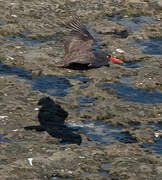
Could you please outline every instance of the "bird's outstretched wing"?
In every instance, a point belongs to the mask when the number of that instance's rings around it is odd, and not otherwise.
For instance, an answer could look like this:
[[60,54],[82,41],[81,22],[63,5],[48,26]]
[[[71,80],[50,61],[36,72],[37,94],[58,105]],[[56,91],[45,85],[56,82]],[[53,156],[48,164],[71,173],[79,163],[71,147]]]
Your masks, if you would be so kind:
[[93,36],[90,34],[84,25],[80,23],[79,17],[73,17],[72,21],[67,24],[66,27],[70,29],[71,30],[71,34],[72,36],[76,36],[78,37],[79,35],[80,39],[81,39],[85,41],[92,40],[94,40]]
[[58,63],[55,63],[55,66],[60,67],[67,67],[71,65],[72,64],[80,64],[87,65],[91,64],[95,56],[93,53],[93,46],[95,42],[95,40],[92,35],[88,32],[87,27],[82,24],[81,23],[78,17],[73,17],[73,18],[70,22],[66,24],[66,27],[70,30],[69,34],[65,37],[65,43],[64,41],[65,49],[65,55],[64,60]]
[[67,65],[74,62],[75,63],[87,64],[91,61],[93,54],[93,44],[95,43],[95,39],[93,37],[88,31],[84,25],[80,23],[80,21],[78,17],[73,17],[72,21],[67,24],[66,26],[69,30],[70,28],[70,32],[65,38],[65,54],[64,63],[63,61],[64,66],[69,66]]

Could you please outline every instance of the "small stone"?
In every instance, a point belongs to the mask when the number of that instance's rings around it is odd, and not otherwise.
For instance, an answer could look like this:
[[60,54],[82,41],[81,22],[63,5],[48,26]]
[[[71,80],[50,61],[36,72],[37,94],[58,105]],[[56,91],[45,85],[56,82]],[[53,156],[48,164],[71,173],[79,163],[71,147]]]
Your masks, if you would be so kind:
[[33,166],[32,162],[33,158],[28,158],[29,163],[32,167]]
[[157,132],[154,133],[154,134],[157,139],[159,137],[159,133]]
[[5,119],[9,116],[0,116],[0,119]]
[[116,49],[116,51],[120,53],[124,53],[124,50],[120,49]]
[[156,167],[157,174],[162,174],[162,166],[157,166],[159,167]]
[[14,15],[11,15],[11,16],[16,18],[18,16],[16,15],[12,14]]

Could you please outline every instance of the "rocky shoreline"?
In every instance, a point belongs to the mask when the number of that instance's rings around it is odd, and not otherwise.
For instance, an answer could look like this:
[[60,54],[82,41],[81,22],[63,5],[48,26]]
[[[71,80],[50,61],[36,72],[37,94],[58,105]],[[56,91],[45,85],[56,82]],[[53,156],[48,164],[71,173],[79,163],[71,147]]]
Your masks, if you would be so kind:
[[[0,40],[1,44],[0,53],[0,94],[1,101],[0,126],[0,177],[4,180],[13,180],[26,179],[39,180],[74,179],[81,180],[85,179],[100,180],[161,180],[162,174],[162,145],[161,140],[162,124],[162,60],[162,4],[160,0],[130,0],[124,1],[120,0],[100,1],[95,0],[91,1],[67,0],[60,1],[56,0],[34,1],[9,1],[0,2]],[[99,45],[101,49],[125,61],[124,65],[120,65],[111,63],[109,67],[87,70],[75,70],[54,68],[53,63],[61,61],[64,56],[63,36],[67,33],[63,23],[68,21],[69,17],[76,14],[81,17],[82,21],[99,41]],[[44,132],[37,129],[29,129],[24,127],[39,126],[40,100],[48,97],[59,107],[68,114],[67,118],[64,117],[58,127],[64,126],[64,132],[57,131],[57,135],[52,133],[47,127]],[[50,110],[47,114],[54,111]]]

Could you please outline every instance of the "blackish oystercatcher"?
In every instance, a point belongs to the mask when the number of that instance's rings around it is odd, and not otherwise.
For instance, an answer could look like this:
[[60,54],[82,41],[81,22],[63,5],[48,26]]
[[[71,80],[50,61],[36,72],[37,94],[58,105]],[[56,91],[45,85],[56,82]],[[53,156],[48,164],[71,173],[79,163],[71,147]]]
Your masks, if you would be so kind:
[[73,20],[65,26],[72,31],[65,37],[65,56],[63,61],[55,64],[56,67],[63,67],[68,68],[72,67],[73,68],[77,67],[78,68],[80,67],[95,68],[103,66],[107,66],[109,61],[113,61],[117,63],[123,63],[123,61],[116,58],[109,56],[111,55],[106,55],[106,56],[100,53],[94,53],[93,49],[93,45],[94,45],[96,41],[93,36],[89,33],[87,29],[84,25],[80,23],[80,21],[78,17],[73,17]]

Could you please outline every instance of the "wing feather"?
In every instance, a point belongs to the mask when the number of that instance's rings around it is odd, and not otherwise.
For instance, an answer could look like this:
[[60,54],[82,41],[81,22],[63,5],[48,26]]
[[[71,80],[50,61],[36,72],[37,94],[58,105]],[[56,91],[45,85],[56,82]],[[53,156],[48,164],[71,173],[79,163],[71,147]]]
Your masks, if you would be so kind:
[[[72,53],[79,50],[80,52],[83,51],[83,53],[88,50],[88,51],[92,51],[93,43],[94,45],[95,40],[92,35],[91,35],[83,24],[82,25],[78,17],[73,17],[72,21],[67,24],[66,27],[71,30],[69,34],[69,35],[66,36],[65,41],[65,54]],[[87,50],[85,47],[85,42],[86,44]]]
[[73,17],[72,21],[65,26],[71,30],[71,35],[79,36],[80,38],[81,39],[85,41],[87,41],[91,39],[93,39],[95,42],[95,39],[93,37],[88,31],[86,27],[85,25],[84,27],[83,23],[82,25],[78,17]]

